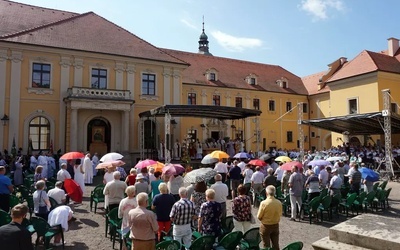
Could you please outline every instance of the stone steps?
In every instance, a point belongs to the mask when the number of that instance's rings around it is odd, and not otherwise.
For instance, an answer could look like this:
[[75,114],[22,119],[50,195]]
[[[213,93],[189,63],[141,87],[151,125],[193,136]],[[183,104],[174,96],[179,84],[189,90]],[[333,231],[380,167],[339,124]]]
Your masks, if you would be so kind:
[[326,237],[313,243],[312,246],[314,250],[367,250],[367,248],[360,247],[343,243],[337,241],[333,241],[328,238],[330,237]]

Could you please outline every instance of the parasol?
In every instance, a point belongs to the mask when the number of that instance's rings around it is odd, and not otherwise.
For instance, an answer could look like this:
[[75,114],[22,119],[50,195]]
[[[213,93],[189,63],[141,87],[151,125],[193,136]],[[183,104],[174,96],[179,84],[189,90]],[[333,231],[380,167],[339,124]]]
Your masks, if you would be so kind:
[[368,181],[375,182],[375,181],[379,181],[379,173],[378,173],[371,169],[364,167],[363,167],[358,170],[361,172],[362,176],[362,178]]
[[63,160],[67,160],[80,159],[85,157],[85,155],[83,153],[79,152],[70,152],[66,153],[59,158]]
[[135,168],[138,169],[146,168],[147,167],[154,164],[158,164],[156,163],[158,162],[150,159],[145,159],[147,160],[139,161],[135,166]]
[[83,195],[82,189],[76,181],[72,179],[65,179],[64,182],[64,188],[69,196],[72,200],[78,203],[82,203]]
[[173,175],[180,174],[185,172],[185,168],[182,165],[178,164],[167,164],[162,170],[163,173],[169,175]]
[[148,170],[150,168],[154,168],[154,171],[157,172],[162,172],[162,171],[165,166],[165,164],[157,161],[156,163],[151,165],[147,166]]
[[193,170],[192,171],[187,173],[184,178],[184,183],[189,184],[194,183],[199,180],[203,180],[207,182],[209,180],[213,178],[217,173],[216,171],[211,168],[202,168]]
[[308,163],[307,164],[307,165],[311,165],[312,167],[319,166],[327,166],[332,164],[328,161],[319,159],[320,160],[313,160]]
[[100,160],[100,162],[110,162],[122,159],[123,157],[124,156],[120,154],[115,152],[110,152],[112,153],[108,153],[103,156]]
[[96,169],[103,169],[117,167],[125,165],[125,162],[121,161],[122,160],[119,160],[110,162],[105,162],[99,163],[96,167]]
[[249,160],[248,164],[256,166],[261,166],[259,167],[263,166],[265,166],[268,164],[262,160],[258,159],[255,159],[250,161]]
[[233,158],[242,158],[247,159],[252,157],[247,153],[245,152],[240,152],[240,153],[235,154]]
[[292,159],[286,156],[280,156],[276,158],[275,161],[282,162],[291,162],[292,160]]
[[266,153],[268,154],[265,154],[259,157],[260,160],[267,161],[273,157],[270,153]]
[[327,161],[332,162],[340,161],[344,160],[344,157],[342,156],[331,156],[333,157],[329,157],[325,160]]
[[210,156],[212,155],[208,154],[201,160],[201,163],[206,165],[215,163],[219,161],[219,159],[218,158],[214,158]]
[[296,166],[300,169],[304,168],[303,167],[303,164],[301,162],[295,161],[291,161],[293,162],[287,162],[280,166],[281,169],[284,170],[292,170],[293,165],[294,166]]
[[216,158],[220,160],[230,158],[230,157],[226,152],[218,150],[215,151],[214,150],[211,154],[210,152],[210,155],[212,158]]

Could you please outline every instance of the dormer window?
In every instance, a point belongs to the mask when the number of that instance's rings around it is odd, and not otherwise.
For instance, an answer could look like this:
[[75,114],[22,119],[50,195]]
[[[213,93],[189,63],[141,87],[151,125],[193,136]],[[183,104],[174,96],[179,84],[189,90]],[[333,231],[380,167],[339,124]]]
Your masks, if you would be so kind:
[[257,85],[257,76],[255,74],[252,74],[248,75],[245,79],[246,82],[250,85]]
[[276,84],[280,85],[278,86],[285,89],[289,88],[289,83],[288,79],[284,78],[286,77],[281,77],[281,79],[276,80]]
[[212,69],[208,69],[205,74],[207,80],[210,81],[218,81],[218,71],[214,68],[210,68]]

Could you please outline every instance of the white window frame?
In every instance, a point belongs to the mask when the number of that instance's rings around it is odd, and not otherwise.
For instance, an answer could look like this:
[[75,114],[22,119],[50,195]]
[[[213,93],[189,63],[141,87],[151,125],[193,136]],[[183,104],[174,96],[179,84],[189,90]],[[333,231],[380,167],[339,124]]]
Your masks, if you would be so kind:
[[[54,83],[53,78],[53,63],[43,58],[40,58],[36,60],[30,60],[29,65],[29,76],[28,93],[41,94],[52,94],[54,93],[53,84]],[[40,88],[34,87],[32,86],[33,80],[33,65],[34,63],[43,64],[49,64],[50,66],[50,87],[48,88]]]
[[[268,111],[271,112],[275,112],[276,110],[276,101],[273,99],[269,99],[268,102]],[[274,104],[274,110],[270,110],[270,102],[271,100]]]
[[[219,77],[218,79],[218,73],[216,69],[214,68],[210,68],[212,69],[208,69],[205,74],[207,80],[210,81],[218,81]],[[214,79],[212,79],[211,75],[213,74],[214,75]]]

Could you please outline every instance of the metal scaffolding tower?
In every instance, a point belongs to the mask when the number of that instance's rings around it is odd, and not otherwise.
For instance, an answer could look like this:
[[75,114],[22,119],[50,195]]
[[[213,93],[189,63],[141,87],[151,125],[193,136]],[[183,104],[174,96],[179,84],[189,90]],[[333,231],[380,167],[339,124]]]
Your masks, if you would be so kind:
[[384,119],[384,126],[385,148],[385,161],[386,171],[389,175],[390,172],[394,177],[393,163],[392,150],[391,126],[391,109],[390,94],[390,90],[388,89],[384,89],[383,91],[382,89],[383,99],[383,106],[382,115]]
[[300,163],[303,159],[304,155],[304,133],[302,125],[303,115],[303,103],[301,102],[297,104],[298,116],[298,131],[299,139],[298,137],[299,143],[299,158],[298,156]]
[[164,119],[165,127],[165,148],[164,152],[165,164],[170,163],[171,161],[171,144],[172,146],[171,137],[171,116],[169,112],[166,112],[165,115],[165,121]]

